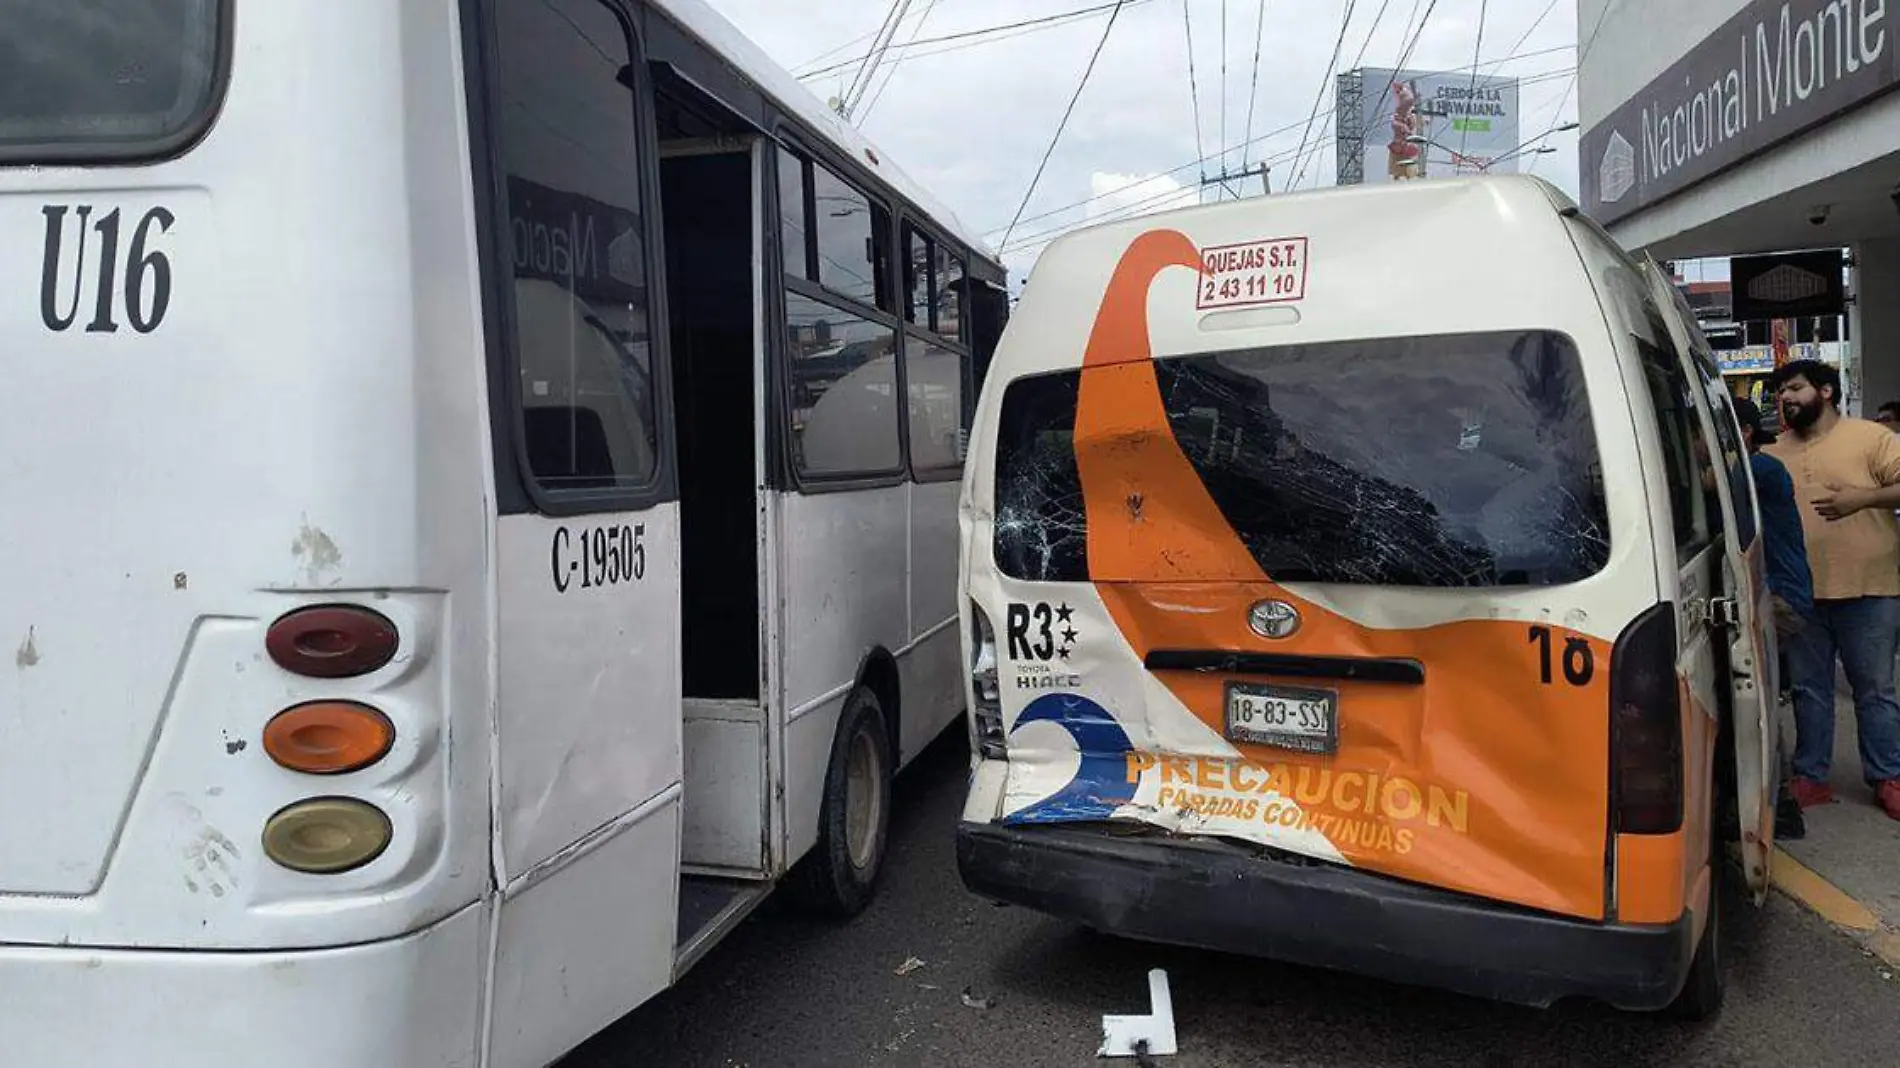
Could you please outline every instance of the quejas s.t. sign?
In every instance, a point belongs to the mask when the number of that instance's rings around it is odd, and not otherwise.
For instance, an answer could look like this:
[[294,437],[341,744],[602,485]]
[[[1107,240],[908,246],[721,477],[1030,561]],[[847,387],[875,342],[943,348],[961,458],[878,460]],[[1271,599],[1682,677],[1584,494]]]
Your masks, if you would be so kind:
[[1580,158],[1582,205],[1588,215],[1607,226],[1900,85],[1900,29],[1885,0],[1758,0],[1744,9],[1583,135]]

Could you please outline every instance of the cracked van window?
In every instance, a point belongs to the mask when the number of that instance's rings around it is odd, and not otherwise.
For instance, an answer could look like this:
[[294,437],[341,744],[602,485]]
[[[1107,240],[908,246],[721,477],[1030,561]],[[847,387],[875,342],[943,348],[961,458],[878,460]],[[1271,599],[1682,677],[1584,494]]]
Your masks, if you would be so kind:
[[[1553,332],[1531,331],[1374,340],[1269,348],[1157,360],[1157,381],[1174,438],[1223,515],[1264,571],[1277,580],[1429,587],[1554,585],[1581,580],[1603,568],[1609,553],[1607,513],[1579,355],[1570,340]],[[1043,554],[1052,564],[1074,566],[1073,541],[1084,536],[1072,446],[1058,449],[1045,433],[1039,450],[1009,433],[1007,393],[997,477],[1026,478],[1027,488],[998,484],[998,561],[1014,578],[1044,578],[1036,566],[1038,544],[1061,547]]]
[[1065,372],[1026,377],[1012,382],[1004,394],[998,427],[995,460],[995,520],[994,555],[999,570],[1015,579],[1056,582],[1080,582],[1088,579],[1085,509],[1073,441],[1081,372]]
[[217,91],[220,1],[213,0],[6,0],[0,23],[0,159],[59,160],[98,155],[162,154],[195,136],[208,120]]

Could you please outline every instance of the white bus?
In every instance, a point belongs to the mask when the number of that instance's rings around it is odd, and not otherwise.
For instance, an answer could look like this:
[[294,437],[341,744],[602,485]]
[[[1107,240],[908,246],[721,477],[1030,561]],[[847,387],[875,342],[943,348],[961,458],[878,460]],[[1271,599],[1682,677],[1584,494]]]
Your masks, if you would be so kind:
[[1002,265],[956,220],[699,0],[10,0],[0,31],[0,437],[8,512],[0,524],[0,628],[14,655],[0,675],[0,1063],[35,1068],[542,1066],[671,983],[780,880],[840,917],[862,909],[877,886],[895,771],[960,715],[955,508],[971,403],[1007,311]]

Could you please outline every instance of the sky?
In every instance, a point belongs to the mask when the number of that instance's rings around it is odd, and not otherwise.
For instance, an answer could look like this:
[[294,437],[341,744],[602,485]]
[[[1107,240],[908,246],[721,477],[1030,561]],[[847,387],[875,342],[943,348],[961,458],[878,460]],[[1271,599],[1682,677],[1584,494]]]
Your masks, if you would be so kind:
[[[1064,228],[1119,214],[1190,204],[1200,195],[1201,157],[1209,175],[1269,161],[1274,192],[1334,184],[1333,75],[1357,67],[1395,67],[1426,11],[1431,11],[1405,65],[1420,70],[1470,69],[1520,78],[1520,139],[1528,140],[1578,116],[1574,80],[1577,38],[1575,0],[1126,0],[1104,42],[1108,10],[1002,33],[929,44],[929,39],[1073,12],[1103,0],[912,0],[891,49],[852,117],[863,133],[995,247],[1001,246],[1013,280],[1025,278],[1042,248]],[[800,75],[835,67],[803,81],[821,98],[846,96],[870,39],[893,9],[891,0],[831,0],[810,6],[777,0],[710,0],[722,13],[782,65]],[[1577,194],[1577,132],[1551,134],[1551,154],[1521,157],[1520,165]],[[1036,172],[1097,46],[1100,57],[1039,180]],[[1258,195],[1258,177],[1235,188]]]

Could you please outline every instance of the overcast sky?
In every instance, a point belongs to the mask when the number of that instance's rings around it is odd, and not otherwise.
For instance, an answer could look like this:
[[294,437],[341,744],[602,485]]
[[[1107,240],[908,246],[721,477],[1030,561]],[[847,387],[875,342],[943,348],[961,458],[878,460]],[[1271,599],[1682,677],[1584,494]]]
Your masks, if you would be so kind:
[[[1246,162],[1270,161],[1274,191],[1333,184],[1333,74],[1357,66],[1394,67],[1431,0],[1127,0],[1090,79],[1004,254],[1014,279],[1022,278],[1053,231],[1104,214],[1193,202],[1201,169],[1195,160],[1230,145],[1229,167],[1241,169],[1241,145],[1252,137]],[[855,116],[862,131],[996,247],[1015,213],[1109,18],[1103,12],[996,36],[894,48]],[[1574,0],[1438,0],[1405,65],[1422,71],[1470,68],[1522,79],[1520,137],[1526,140],[1575,117],[1576,7]],[[778,0],[712,0],[715,6],[780,63],[799,74],[859,58],[891,8],[889,0],[832,0],[807,6]],[[914,0],[896,38],[898,45],[1085,9],[1101,0]],[[1555,153],[1518,160],[1577,195],[1576,131],[1550,136]],[[854,63],[804,82],[821,97],[844,96],[858,67]],[[1256,25],[1261,25],[1258,88],[1254,89]],[[1194,79],[1189,78],[1188,22],[1192,32]]]

